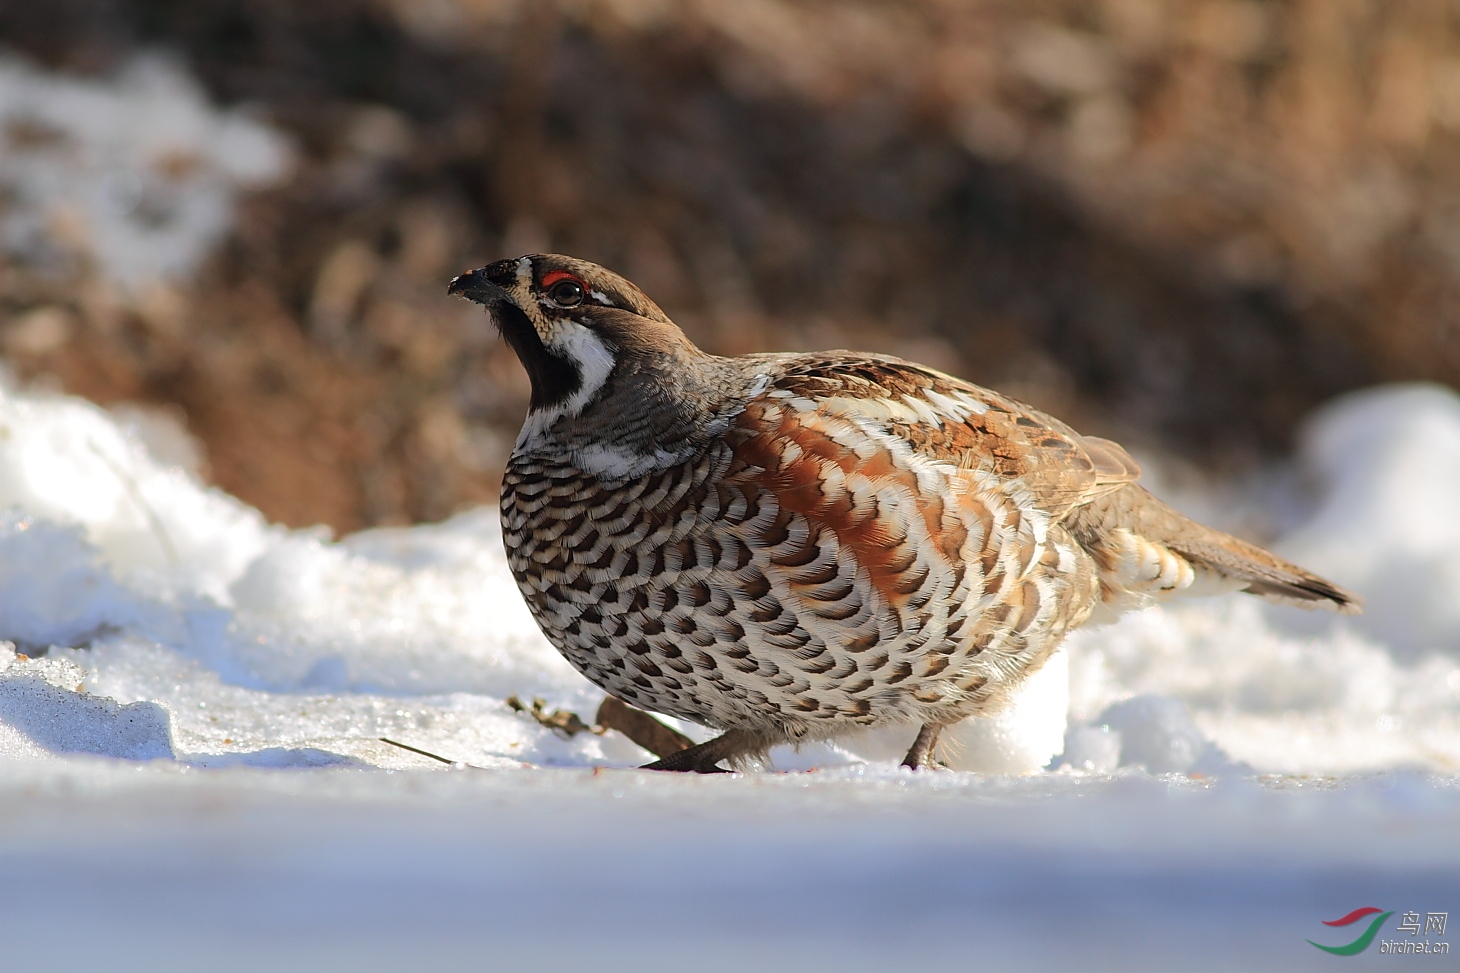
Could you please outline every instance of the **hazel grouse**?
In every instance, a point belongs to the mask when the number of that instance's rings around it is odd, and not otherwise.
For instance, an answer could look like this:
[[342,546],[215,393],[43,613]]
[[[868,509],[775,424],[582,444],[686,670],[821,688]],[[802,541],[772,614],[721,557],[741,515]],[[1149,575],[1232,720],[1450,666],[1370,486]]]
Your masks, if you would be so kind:
[[720,357],[703,353],[637,286],[598,265],[560,255],[530,255],[489,265],[453,279],[449,290],[484,305],[531,378],[531,405],[505,474],[500,506],[506,553],[520,590],[545,635],[579,671],[614,697],[722,731],[719,737],[649,764],[650,768],[708,772],[787,742],[825,739],[888,723],[920,726],[905,765],[928,763],[942,727],[998,708],[1014,686],[1044,663],[1069,631],[1090,619],[1180,596],[1242,590],[1279,603],[1357,612],[1356,596],[1270,553],[1184,517],[1138,485],[1139,468],[1124,449],[994,392],[895,357],[841,351]]

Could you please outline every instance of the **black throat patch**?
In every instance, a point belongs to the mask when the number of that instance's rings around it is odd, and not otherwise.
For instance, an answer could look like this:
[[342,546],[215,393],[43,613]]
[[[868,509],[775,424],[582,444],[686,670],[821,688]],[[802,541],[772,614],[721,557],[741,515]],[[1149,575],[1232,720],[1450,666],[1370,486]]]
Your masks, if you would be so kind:
[[527,372],[531,383],[531,411],[558,406],[580,389],[582,383],[579,371],[572,363],[549,352],[526,314],[514,304],[501,300],[490,307],[490,311],[503,337],[516,354]]

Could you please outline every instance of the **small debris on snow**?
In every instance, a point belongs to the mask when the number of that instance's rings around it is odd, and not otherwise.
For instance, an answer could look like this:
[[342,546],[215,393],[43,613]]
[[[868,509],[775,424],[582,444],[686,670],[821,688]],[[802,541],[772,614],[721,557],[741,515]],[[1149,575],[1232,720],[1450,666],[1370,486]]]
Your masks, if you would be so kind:
[[540,725],[553,731],[566,740],[582,732],[591,732],[593,728],[587,724],[574,712],[558,709],[548,711],[546,701],[539,697],[534,697],[530,706],[524,705],[515,693],[505,700],[505,705],[515,712],[524,713],[530,716]]

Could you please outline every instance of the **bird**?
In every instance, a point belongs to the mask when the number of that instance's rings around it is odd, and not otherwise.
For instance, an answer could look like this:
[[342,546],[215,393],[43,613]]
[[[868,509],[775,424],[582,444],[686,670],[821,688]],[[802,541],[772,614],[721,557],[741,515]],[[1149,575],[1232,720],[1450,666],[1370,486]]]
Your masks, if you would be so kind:
[[560,254],[534,254],[495,262],[453,278],[447,291],[483,305],[530,378],[530,405],[504,474],[500,502],[503,545],[516,584],[544,635],[581,674],[624,703],[712,728],[718,735],[646,765],[648,769],[708,773],[746,766],[778,745],[837,739],[880,725],[918,727],[904,767],[933,766],[940,732],[965,718],[995,713],[1076,627],[1182,596],[1244,591],[1282,604],[1357,613],[1359,597],[1267,551],[1185,517],[1139,485],[1140,466],[1118,443],[1085,434],[1019,401],[924,366],[886,355],[843,351],[716,356],[702,351],[633,283],[600,265]]

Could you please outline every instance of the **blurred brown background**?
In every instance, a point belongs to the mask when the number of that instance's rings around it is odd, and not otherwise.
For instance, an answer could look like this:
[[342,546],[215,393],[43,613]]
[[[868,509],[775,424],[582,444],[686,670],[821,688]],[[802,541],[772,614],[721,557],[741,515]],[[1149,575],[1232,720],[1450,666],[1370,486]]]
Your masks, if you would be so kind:
[[[323,522],[340,529],[443,517],[465,505],[489,502],[527,400],[525,377],[477,309],[444,296],[451,275],[499,257],[548,248],[600,261],[636,280],[704,347],[720,353],[847,346],[898,353],[1015,394],[1083,426],[1230,471],[1284,449],[1296,421],[1324,397],[1377,380],[1420,377],[1460,384],[1460,5],[1439,0],[1199,0],[814,2],[810,0],[2,0],[0,46],[28,70],[107,85],[141,54],[163,52],[204,90],[210,111],[241,108],[292,145],[287,173],[243,194],[219,241],[192,271],[119,283],[90,252],[86,225],[45,216],[54,252],[11,244],[0,277],[0,350],[16,377],[96,399],[171,408],[204,444],[208,478],[291,526]],[[14,164],[63,138],[10,99],[0,145]],[[186,152],[149,161],[145,180],[188,179]],[[0,208],[29,205],[19,175]]]

